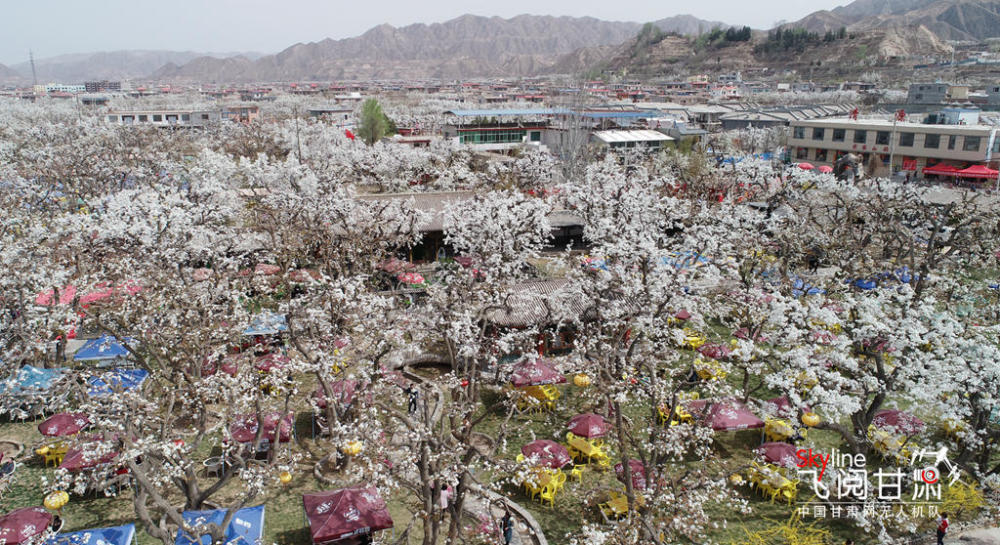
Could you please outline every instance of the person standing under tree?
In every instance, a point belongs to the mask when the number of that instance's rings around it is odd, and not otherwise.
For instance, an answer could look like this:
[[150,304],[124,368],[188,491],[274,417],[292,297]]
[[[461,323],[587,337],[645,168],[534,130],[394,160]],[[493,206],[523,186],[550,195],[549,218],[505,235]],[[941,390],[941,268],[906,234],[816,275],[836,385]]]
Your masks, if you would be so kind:
[[418,390],[413,386],[411,385],[406,388],[405,393],[409,394],[408,395],[408,413],[412,415],[417,411],[417,406],[419,394]]
[[512,543],[513,535],[513,523],[510,511],[509,510],[505,512],[504,516],[501,521],[501,527],[504,541],[504,545],[509,545]]
[[947,533],[949,525],[948,516],[946,512],[942,512],[940,516],[937,521],[937,545],[943,545],[943,539]]

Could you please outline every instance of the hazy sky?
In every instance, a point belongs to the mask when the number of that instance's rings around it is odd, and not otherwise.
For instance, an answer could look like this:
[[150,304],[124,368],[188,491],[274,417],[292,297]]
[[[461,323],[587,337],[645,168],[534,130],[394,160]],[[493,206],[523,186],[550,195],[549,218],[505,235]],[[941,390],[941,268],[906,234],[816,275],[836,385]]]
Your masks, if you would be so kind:
[[420,22],[440,22],[465,13],[508,17],[519,14],[591,16],[603,19],[644,22],[686,13],[709,20],[769,29],[778,20],[795,20],[815,10],[833,8],[850,0],[628,0],[624,1],[592,0],[379,0],[368,2],[331,0],[0,0],[0,63],[13,64],[27,60],[29,47],[38,59],[62,54],[127,49],[160,49],[222,52],[239,51],[276,52],[296,43],[354,36],[383,22],[398,26]]

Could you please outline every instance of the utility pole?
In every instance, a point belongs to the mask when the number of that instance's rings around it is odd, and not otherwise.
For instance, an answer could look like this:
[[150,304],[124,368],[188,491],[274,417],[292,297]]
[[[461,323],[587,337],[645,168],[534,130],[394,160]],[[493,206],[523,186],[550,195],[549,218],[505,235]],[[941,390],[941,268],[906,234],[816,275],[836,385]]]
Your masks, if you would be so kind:
[[33,86],[37,86],[38,83],[35,64],[32,50],[29,49],[29,59],[32,72],[33,80]]

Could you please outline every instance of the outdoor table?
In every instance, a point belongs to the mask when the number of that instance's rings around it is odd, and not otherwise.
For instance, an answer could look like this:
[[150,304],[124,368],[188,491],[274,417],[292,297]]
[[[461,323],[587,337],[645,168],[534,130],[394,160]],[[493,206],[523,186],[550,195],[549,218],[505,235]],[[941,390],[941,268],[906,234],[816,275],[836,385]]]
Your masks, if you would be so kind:
[[593,443],[581,437],[573,435],[574,436],[568,438],[569,446],[579,453],[584,457],[586,457],[589,464],[593,459],[597,459],[600,461],[606,460],[607,456],[601,448]]

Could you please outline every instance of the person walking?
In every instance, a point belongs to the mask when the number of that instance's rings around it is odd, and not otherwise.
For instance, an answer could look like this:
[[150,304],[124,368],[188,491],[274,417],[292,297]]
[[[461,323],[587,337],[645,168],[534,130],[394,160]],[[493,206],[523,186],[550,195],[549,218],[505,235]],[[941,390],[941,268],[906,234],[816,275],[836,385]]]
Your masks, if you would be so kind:
[[509,510],[505,512],[504,516],[501,521],[501,527],[504,541],[504,545],[511,545],[513,537],[513,521]]
[[938,524],[936,533],[937,537],[937,545],[943,545],[943,540],[948,530],[949,524],[948,517],[947,513],[942,512],[940,516],[937,521],[937,525]]
[[412,415],[417,411],[417,408],[419,393],[417,389],[411,385],[407,387],[405,391],[408,395],[408,413]]

